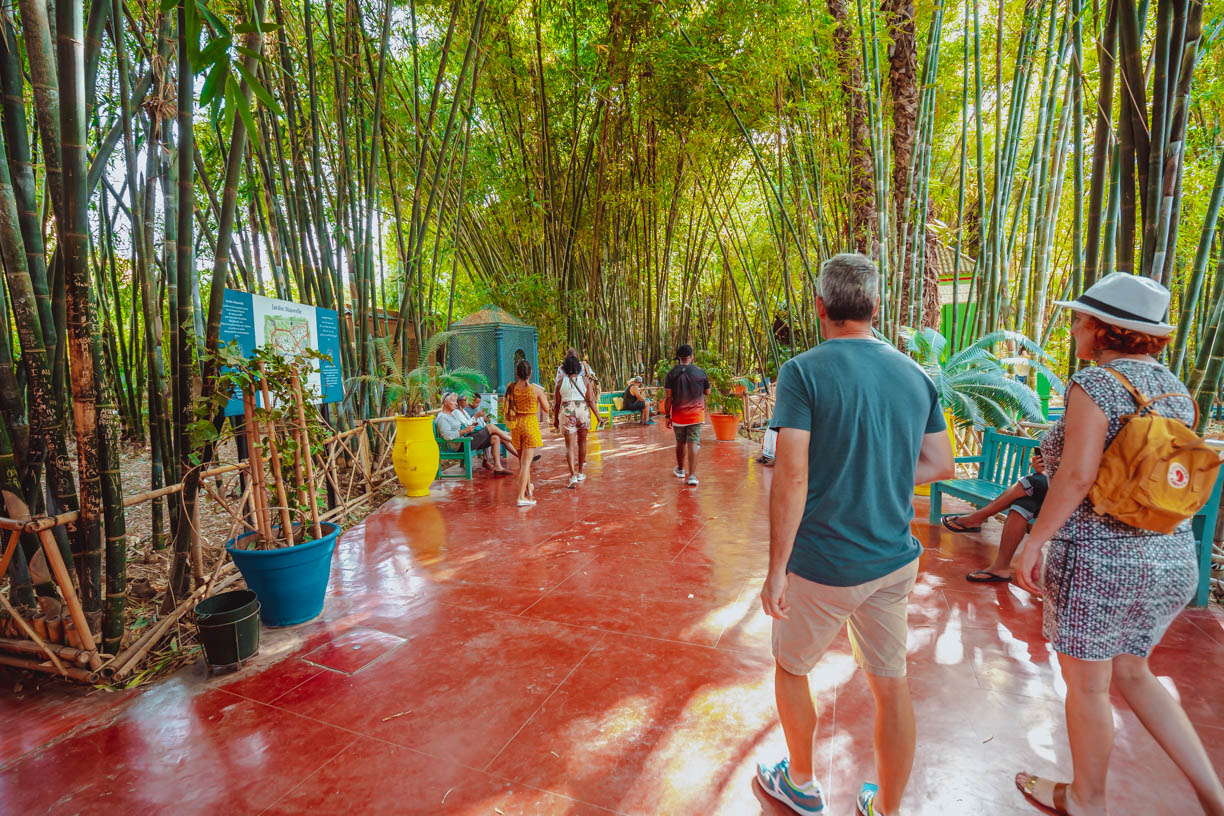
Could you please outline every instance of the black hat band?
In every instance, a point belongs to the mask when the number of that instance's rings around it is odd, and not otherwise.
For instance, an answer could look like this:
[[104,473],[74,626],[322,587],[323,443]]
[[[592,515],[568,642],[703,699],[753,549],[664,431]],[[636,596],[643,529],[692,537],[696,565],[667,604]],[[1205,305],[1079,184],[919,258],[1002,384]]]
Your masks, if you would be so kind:
[[1122,309],[1085,294],[1076,299],[1076,303],[1091,307],[1111,316],[1119,318],[1138,321],[1155,325],[1159,325],[1162,321],[1152,319],[1142,315]]

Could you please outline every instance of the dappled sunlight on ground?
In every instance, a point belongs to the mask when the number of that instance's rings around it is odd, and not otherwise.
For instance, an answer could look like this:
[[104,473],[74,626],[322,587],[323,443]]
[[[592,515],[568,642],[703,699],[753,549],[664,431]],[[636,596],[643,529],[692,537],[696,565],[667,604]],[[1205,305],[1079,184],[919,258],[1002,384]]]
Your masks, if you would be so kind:
[[[673,477],[672,434],[660,426],[622,425],[593,435],[585,483],[570,491],[560,438],[550,435],[535,471],[538,505],[515,508],[515,482],[478,470],[474,480],[441,480],[426,499],[396,498],[342,535],[323,616],[286,633],[265,631],[264,653],[242,672],[207,679],[201,665],[142,693],[85,697],[61,690],[0,697],[0,813],[153,813],[688,814],[787,813],[752,784],[754,762],[783,757],[786,748],[774,708],[770,626],[757,596],[767,563],[769,470],[751,461],[756,451],[747,442],[702,442],[696,489]],[[969,585],[963,575],[991,560],[999,528],[964,537],[925,525],[926,503],[919,498],[914,530],[925,546],[910,608],[910,676],[919,730],[918,755],[906,801],[906,814],[1035,813],[1013,789],[1012,775],[1022,768],[1066,776],[1069,759],[1057,658],[1041,635],[1041,603],[1013,585]],[[859,784],[874,777],[871,739],[873,704],[844,632],[810,678],[820,712],[815,761],[834,815],[850,814]],[[1218,678],[1224,674],[1224,615],[1193,609],[1180,616],[1151,661],[1155,671],[1185,706],[1218,766],[1224,768],[1224,711],[1219,707]],[[1188,786],[1116,696],[1118,738],[1109,790],[1117,813],[1198,812]]]

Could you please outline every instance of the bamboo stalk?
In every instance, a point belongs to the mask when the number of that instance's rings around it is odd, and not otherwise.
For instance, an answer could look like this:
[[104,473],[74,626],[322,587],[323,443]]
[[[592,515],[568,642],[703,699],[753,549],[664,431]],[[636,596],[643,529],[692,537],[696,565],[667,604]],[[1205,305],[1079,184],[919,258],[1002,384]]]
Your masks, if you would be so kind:
[[43,655],[53,653],[64,659],[81,666],[86,666],[89,658],[89,653],[72,647],[53,643],[44,643],[40,645],[30,641],[5,638],[0,638],[0,648],[19,654],[39,654]]
[[302,503],[305,498],[304,471],[302,462],[303,432],[298,426],[291,424],[288,429],[294,448],[294,495],[297,502]]
[[319,540],[322,536],[319,520],[318,505],[309,435],[304,408],[304,396],[299,378],[294,374],[292,385],[295,394],[300,427],[301,441],[306,477],[306,484],[314,537]]
[[19,544],[21,532],[17,531],[13,531],[9,538],[9,542],[5,549],[3,556],[0,559],[0,579],[2,579],[6,573],[10,562]]
[[47,563],[55,578],[80,638],[83,650],[93,653],[90,662],[91,668],[97,669],[101,664],[91,630],[72,583],[71,577],[60,554],[58,546],[50,532],[45,530],[38,532]]
[[6,665],[27,670],[40,671],[51,673],[60,673],[64,676],[83,682],[93,682],[96,674],[93,670],[74,668],[65,668],[61,673],[45,661],[41,662],[0,654],[0,665]]
[[244,411],[244,432],[246,436],[250,479],[251,483],[251,499],[256,519],[256,525],[262,539],[266,541],[271,539],[271,524],[267,506],[267,495],[261,454],[259,447],[259,426],[254,418],[253,395],[244,389],[243,393]]
[[[34,630],[12,606],[4,595],[0,593],[0,603],[26,634],[38,647],[42,652],[46,654],[59,673],[67,676],[67,671],[56,653],[47,646]],[[96,652],[91,658],[97,659]]]
[[[292,547],[294,543],[291,517],[276,437],[275,423],[270,420],[267,424],[267,435],[274,482],[277,494],[282,525],[282,533],[285,537],[286,545]],[[265,410],[271,410],[271,397],[262,363],[257,363]]]

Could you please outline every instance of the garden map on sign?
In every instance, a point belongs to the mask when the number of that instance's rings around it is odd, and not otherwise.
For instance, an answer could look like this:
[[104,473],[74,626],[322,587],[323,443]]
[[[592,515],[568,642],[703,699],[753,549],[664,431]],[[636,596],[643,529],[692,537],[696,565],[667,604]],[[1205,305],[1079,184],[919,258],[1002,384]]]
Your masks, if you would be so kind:
[[264,343],[271,344],[277,353],[286,356],[300,355],[312,346],[308,319],[302,317],[278,315],[264,315]]

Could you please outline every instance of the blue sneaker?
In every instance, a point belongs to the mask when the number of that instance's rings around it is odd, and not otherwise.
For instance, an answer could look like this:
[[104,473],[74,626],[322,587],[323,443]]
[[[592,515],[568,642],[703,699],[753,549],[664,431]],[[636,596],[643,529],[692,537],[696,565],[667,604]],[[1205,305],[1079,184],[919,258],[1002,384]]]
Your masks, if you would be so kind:
[[871,783],[863,783],[857,798],[857,812],[863,816],[877,816],[877,812],[874,807],[874,800],[878,792],[878,786]]
[[791,782],[788,772],[788,759],[784,759],[772,767],[758,763],[756,775],[759,783],[765,792],[782,802],[799,814],[824,814],[823,793],[818,782],[813,779],[811,791],[804,791]]

